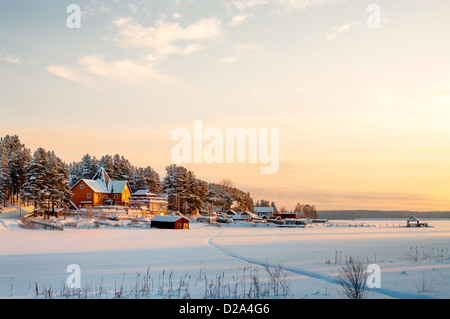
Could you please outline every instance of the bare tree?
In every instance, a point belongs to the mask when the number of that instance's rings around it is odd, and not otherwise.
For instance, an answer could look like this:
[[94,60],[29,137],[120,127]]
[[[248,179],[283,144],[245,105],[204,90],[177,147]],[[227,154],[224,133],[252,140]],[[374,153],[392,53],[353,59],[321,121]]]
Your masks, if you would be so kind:
[[357,259],[355,260],[350,255],[341,266],[341,271],[336,281],[342,288],[342,292],[345,297],[349,299],[363,299],[367,297],[368,292],[368,288],[366,284],[367,280],[367,265],[363,262]]
[[222,178],[219,184],[225,187],[233,187],[233,183],[231,179],[227,178]]

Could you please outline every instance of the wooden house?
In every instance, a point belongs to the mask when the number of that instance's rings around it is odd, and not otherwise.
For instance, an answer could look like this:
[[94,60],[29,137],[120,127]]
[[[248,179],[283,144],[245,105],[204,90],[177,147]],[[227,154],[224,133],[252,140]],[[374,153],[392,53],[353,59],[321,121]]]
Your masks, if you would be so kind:
[[101,167],[92,179],[81,179],[71,188],[72,194],[71,201],[72,205],[78,209],[82,207],[92,207],[104,204],[111,204],[128,206],[131,195],[131,189],[129,183],[126,181],[115,181],[111,180],[105,170]]
[[254,212],[257,216],[261,218],[264,216],[270,218],[274,217],[274,208],[272,207],[254,207]]
[[163,197],[153,193],[147,190],[138,190],[132,194],[130,200],[130,206],[133,207],[138,208],[150,214],[161,215],[167,215],[168,211],[168,203],[167,199]]
[[150,220],[151,226],[152,228],[173,229],[189,229],[189,221],[190,220],[185,217],[181,216],[179,216],[157,215]]

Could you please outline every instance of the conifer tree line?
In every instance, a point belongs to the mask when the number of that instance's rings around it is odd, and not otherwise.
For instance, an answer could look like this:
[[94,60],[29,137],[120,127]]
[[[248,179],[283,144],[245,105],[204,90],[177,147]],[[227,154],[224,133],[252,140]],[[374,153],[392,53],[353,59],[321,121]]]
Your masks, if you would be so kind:
[[166,175],[163,181],[163,188],[168,197],[169,209],[185,213],[189,213],[196,209],[198,211],[203,210],[209,212],[215,209],[225,212],[230,209],[235,209],[239,211],[253,211],[253,200],[249,193],[233,187],[228,180],[223,180],[219,183],[209,183],[197,178],[194,173],[182,166],[173,164],[166,167]]
[[167,193],[169,209],[187,213],[204,210],[209,211],[217,207],[224,212],[229,209],[246,210],[253,210],[253,200],[249,193],[233,187],[231,182],[225,179],[218,183],[211,183],[198,179],[193,172],[184,167],[173,164],[166,167],[166,175],[161,179],[158,173],[151,167],[135,167],[124,157],[118,154],[114,155],[104,155],[99,159],[88,154],[84,155],[80,161],[67,164],[52,151],[48,151],[40,147],[33,152],[22,144],[17,135],[0,137],[0,204],[6,205],[6,201],[14,205],[20,202],[34,205],[38,210],[51,211],[56,208],[68,206],[71,198],[71,188],[82,178],[91,179],[96,173],[100,167],[104,168],[112,180],[124,180],[128,181],[133,192],[140,189],[146,189],[156,194]]
[[100,167],[103,167],[112,180],[117,180],[128,181],[133,192],[140,189],[146,189],[157,194],[163,192],[162,185],[159,174],[150,166],[145,167],[145,168],[133,166],[125,157],[118,154],[114,155],[104,155],[99,160],[94,156],[87,154],[82,157],[81,161],[69,163],[68,167],[70,175],[70,187],[74,186],[80,179],[91,179],[96,173]]
[[26,148],[20,141],[17,135],[12,136],[8,135],[0,139],[0,201],[5,206],[8,200],[12,205],[20,202],[34,205],[38,209],[43,209],[49,211],[67,204],[70,200],[71,194],[69,184],[69,177],[67,165],[52,151],[47,151],[41,147],[32,153],[30,149]]

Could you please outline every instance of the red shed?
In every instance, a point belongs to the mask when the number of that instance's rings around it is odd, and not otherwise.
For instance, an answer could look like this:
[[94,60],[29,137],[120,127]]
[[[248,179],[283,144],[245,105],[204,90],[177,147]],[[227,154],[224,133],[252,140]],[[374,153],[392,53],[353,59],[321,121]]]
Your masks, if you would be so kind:
[[189,219],[186,218],[182,216],[173,216],[161,215],[157,215],[150,220],[151,222],[151,227],[153,228],[174,229],[189,229]]

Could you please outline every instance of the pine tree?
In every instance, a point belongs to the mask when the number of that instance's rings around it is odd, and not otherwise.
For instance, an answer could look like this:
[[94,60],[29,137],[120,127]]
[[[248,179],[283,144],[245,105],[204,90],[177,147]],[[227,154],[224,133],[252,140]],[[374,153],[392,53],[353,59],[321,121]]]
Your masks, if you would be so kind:
[[2,198],[10,200],[14,204],[19,198],[20,193],[25,180],[25,165],[31,158],[30,150],[25,148],[25,147],[20,141],[17,135],[12,136],[6,135],[5,137],[0,139],[0,148],[2,159],[2,166],[1,189]]
[[71,192],[70,190],[68,169],[65,163],[61,159],[57,157],[53,151],[47,153],[47,155],[49,162],[48,180],[49,188],[49,199],[53,213],[55,207],[63,207],[69,203],[71,196]]
[[162,184],[160,180],[159,174],[152,168],[149,166],[141,169],[141,167],[133,169],[133,175],[130,184],[131,188],[135,191],[142,189],[146,189],[153,193],[162,193]]
[[103,156],[102,156],[99,162],[99,166],[103,167],[107,173],[111,178],[115,178],[115,170],[113,157],[110,155],[105,155]]
[[169,207],[173,210],[185,210],[186,198],[188,194],[187,184],[187,169],[183,167],[173,164],[166,167],[166,175],[163,182],[163,187],[164,191],[168,194]]
[[73,163],[69,163],[68,167],[69,175],[69,181],[70,187],[72,187],[82,178],[81,169],[81,162],[71,162]]
[[43,209],[48,206],[47,198],[49,194],[49,185],[47,181],[49,177],[49,170],[48,172],[49,163],[46,151],[43,148],[39,148],[34,152],[32,160],[29,163],[26,168],[26,180],[24,184],[23,191],[23,195],[26,200],[34,204],[37,209]]
[[3,148],[3,144],[1,142],[0,145],[0,199],[5,207],[8,195],[9,176],[8,171],[8,165],[6,153]]
[[98,169],[98,161],[94,155],[93,157],[88,154],[87,154],[85,155],[84,155],[81,161],[77,175],[84,179],[91,179],[96,173]]

